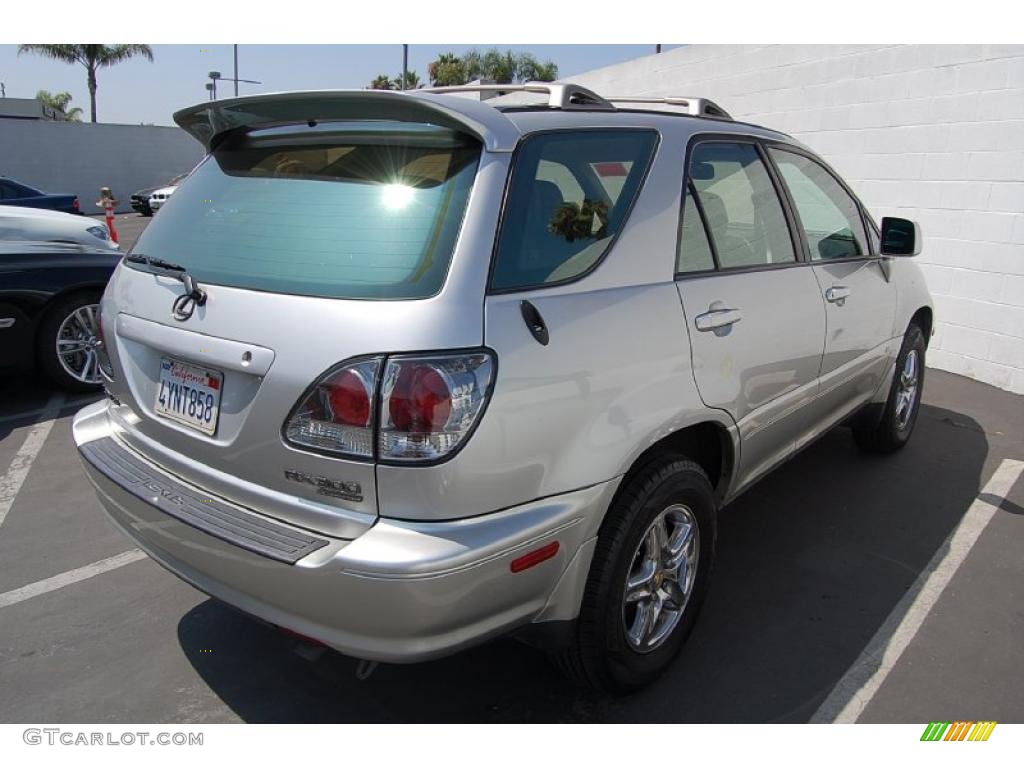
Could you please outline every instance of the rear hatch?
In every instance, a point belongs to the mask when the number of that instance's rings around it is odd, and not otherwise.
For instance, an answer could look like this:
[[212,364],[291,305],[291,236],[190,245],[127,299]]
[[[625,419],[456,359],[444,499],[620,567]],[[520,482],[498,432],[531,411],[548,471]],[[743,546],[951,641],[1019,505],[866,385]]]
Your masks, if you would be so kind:
[[[148,458],[201,489],[285,521],[331,535],[351,539],[371,524],[378,513],[374,461],[340,458],[290,445],[282,435],[288,416],[318,378],[342,361],[390,352],[477,347],[482,344],[483,281],[472,301],[454,298],[447,280],[481,159],[481,138],[449,127],[389,120],[309,121],[299,125],[257,125],[206,136],[215,148],[167,202],[117,271],[103,300],[102,320],[114,374],[109,389],[124,406],[116,409],[122,439]],[[189,301],[187,285],[198,290]]]

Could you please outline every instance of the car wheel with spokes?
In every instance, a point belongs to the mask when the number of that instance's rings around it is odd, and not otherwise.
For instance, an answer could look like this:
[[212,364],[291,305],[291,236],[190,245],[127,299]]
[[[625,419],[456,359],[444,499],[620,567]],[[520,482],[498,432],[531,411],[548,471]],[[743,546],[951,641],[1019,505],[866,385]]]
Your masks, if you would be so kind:
[[888,397],[883,407],[866,410],[853,425],[853,435],[859,447],[865,451],[877,453],[889,453],[900,449],[909,441],[917,419],[924,384],[926,341],[922,329],[914,323],[907,330],[897,359],[893,378]]
[[622,598],[623,624],[629,646],[638,653],[649,653],[660,647],[679,623],[692,594],[699,557],[699,527],[691,510],[683,504],[673,504],[657,515],[649,526],[635,552]]
[[98,348],[100,343],[98,321],[100,295],[96,293],[80,293],[66,298],[56,304],[46,315],[40,326],[37,339],[37,360],[39,367],[50,381],[61,388],[73,391],[95,391],[102,383],[99,365]]
[[666,456],[649,463],[627,480],[609,511],[598,538],[575,632],[570,644],[555,659],[564,672],[581,684],[616,693],[627,693],[638,689],[655,680],[675,658],[693,627],[705,593],[713,561],[716,532],[716,504],[710,482],[701,466],[681,456]]

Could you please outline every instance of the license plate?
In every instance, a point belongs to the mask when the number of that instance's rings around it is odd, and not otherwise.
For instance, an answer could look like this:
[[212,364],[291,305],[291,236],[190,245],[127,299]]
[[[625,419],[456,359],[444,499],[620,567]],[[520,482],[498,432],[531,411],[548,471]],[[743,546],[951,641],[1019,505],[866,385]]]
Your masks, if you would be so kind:
[[211,436],[216,432],[222,388],[223,373],[168,358],[162,358],[157,396],[154,410],[158,415],[185,424]]

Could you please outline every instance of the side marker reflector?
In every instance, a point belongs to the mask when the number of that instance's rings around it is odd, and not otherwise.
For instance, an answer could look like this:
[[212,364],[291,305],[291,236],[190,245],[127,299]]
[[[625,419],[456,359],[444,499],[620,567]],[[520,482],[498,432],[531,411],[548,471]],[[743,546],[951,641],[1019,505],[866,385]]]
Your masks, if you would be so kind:
[[510,566],[511,572],[516,573],[523,571],[549,559],[555,556],[559,550],[559,541],[554,541],[542,547],[517,558],[511,562]]

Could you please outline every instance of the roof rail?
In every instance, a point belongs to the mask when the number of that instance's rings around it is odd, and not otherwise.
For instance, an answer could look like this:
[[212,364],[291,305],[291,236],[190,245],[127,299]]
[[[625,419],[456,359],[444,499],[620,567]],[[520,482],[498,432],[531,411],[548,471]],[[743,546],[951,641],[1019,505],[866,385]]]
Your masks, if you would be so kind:
[[531,81],[523,84],[473,83],[464,85],[424,88],[417,91],[423,93],[448,94],[453,93],[488,93],[498,95],[517,93],[542,93],[548,95],[548,107],[558,109],[596,109],[615,110],[618,105],[642,109],[639,105],[654,105],[678,108],[684,114],[732,120],[731,116],[715,102],[707,98],[678,96],[620,97],[605,98],[588,89],[573,83]]
[[534,93],[546,93],[548,97],[548,106],[557,109],[568,109],[581,108],[614,110],[613,104],[587,88],[571,83],[549,82],[530,82],[518,84],[484,83],[419,89],[419,92],[440,94],[477,92],[502,94],[519,92]]
[[629,105],[642,104],[665,105],[675,107],[681,107],[688,115],[722,118],[732,120],[731,116],[721,107],[709,99],[701,97],[678,97],[674,96],[656,97],[613,97],[606,99],[614,106],[620,104]]

